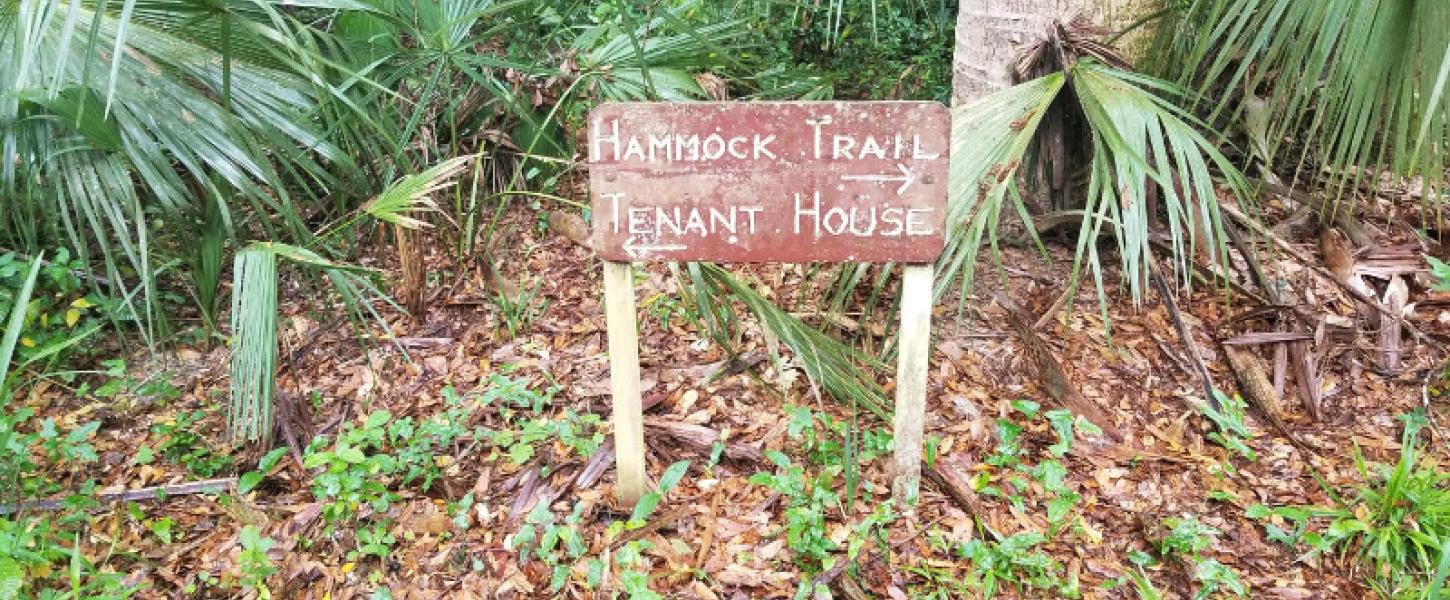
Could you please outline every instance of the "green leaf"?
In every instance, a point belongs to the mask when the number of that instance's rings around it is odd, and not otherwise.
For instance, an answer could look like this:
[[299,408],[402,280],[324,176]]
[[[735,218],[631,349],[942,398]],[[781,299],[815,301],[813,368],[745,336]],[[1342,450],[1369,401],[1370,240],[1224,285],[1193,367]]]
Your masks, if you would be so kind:
[[339,447],[336,451],[336,455],[341,459],[349,463],[354,464],[362,463],[366,460],[366,456],[359,448],[339,443]]
[[18,600],[20,592],[24,585],[24,573],[19,563],[10,557],[0,556],[0,600]]
[[249,492],[262,482],[264,478],[263,473],[256,471],[250,471],[240,476],[238,480],[237,489],[238,494],[245,494]]
[[1012,400],[1011,404],[1014,409],[1026,416],[1028,420],[1032,420],[1036,418],[1039,413],[1041,407],[1040,403],[1031,400],[1023,399]]
[[163,543],[168,544],[172,543],[173,538],[172,533],[172,528],[175,522],[169,517],[164,517],[150,522],[148,527]]
[[667,468],[660,478],[659,487],[661,494],[666,494],[675,487],[686,472],[689,466],[691,461],[687,460],[682,460],[673,464]]
[[662,496],[657,492],[650,492],[643,495],[636,504],[629,520],[628,529],[636,529],[643,526],[654,512],[662,500]]
[[55,115],[68,126],[85,137],[98,149],[108,151],[117,151],[122,149],[121,134],[114,115],[106,113],[104,104],[94,91],[85,87],[69,87],[52,96],[39,89],[24,90],[20,95],[23,100],[34,103]]
[[1078,498],[1076,494],[1055,497],[1048,502],[1047,507],[1047,518],[1049,523],[1058,524],[1071,512],[1072,508],[1076,505]]
[[259,460],[257,470],[263,473],[269,473],[278,463],[287,451],[287,447],[280,447],[274,449],[266,454]]
[[29,303],[43,259],[43,253],[39,253],[32,261],[24,282],[14,296],[12,302],[12,309],[7,322],[3,336],[0,340],[0,409],[7,405],[9,400],[8,374],[15,347],[25,325],[25,317]]

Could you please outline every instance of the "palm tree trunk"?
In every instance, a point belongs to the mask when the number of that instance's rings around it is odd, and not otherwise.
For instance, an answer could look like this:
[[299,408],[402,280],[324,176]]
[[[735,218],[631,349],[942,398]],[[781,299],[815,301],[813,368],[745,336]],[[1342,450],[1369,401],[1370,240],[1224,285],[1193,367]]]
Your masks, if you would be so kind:
[[[1068,22],[1077,14],[1088,15],[1096,24],[1116,30],[1128,28],[1162,7],[1164,0],[963,0],[960,4],[953,64],[953,103],[958,104],[1009,86],[1011,68],[1022,49],[1044,39],[1048,28],[1055,21]],[[1147,28],[1139,28],[1118,43],[1129,58],[1142,55],[1148,37]]]

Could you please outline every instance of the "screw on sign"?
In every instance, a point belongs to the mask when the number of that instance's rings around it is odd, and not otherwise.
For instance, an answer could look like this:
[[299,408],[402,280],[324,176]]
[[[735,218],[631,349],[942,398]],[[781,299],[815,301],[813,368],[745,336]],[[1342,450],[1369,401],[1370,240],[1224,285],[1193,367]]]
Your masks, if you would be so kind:
[[932,285],[932,265],[944,247],[949,118],[943,105],[923,102],[786,102],[778,103],[619,103],[602,105],[590,114],[588,144],[593,221],[592,244],[604,261],[619,496],[631,504],[645,492],[643,427],[640,412],[637,330],[630,262],[674,261],[767,262],[899,262],[907,265],[903,270],[901,328],[894,423],[895,459],[894,495],[903,502],[915,499],[919,481]]

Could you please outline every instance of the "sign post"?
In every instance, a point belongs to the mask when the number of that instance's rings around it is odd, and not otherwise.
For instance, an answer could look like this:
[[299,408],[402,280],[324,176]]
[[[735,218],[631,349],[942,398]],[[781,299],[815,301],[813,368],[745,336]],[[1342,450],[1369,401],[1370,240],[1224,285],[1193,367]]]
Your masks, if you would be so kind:
[[631,263],[670,261],[768,262],[904,262],[894,423],[895,451],[893,493],[899,502],[913,501],[919,488],[934,262],[944,247],[949,118],[943,105],[924,102],[783,102],[779,103],[623,103],[602,105],[589,116],[589,147],[594,249],[603,259],[619,498],[630,505],[645,493],[645,455],[639,386],[638,339]]

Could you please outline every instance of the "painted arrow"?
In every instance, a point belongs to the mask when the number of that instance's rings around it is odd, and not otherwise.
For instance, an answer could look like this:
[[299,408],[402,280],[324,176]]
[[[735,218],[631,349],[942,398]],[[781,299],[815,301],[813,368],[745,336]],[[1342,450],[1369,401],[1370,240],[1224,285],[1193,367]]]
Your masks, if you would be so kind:
[[916,180],[917,175],[903,164],[898,163],[897,166],[901,175],[883,174],[859,175],[842,175],[841,180],[871,181],[880,182],[902,182],[895,193],[899,196]]
[[687,246],[682,244],[644,244],[636,243],[636,237],[630,237],[623,243],[622,247],[627,254],[634,258],[639,258],[646,253],[662,251],[677,251],[687,249]]

